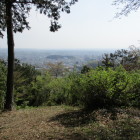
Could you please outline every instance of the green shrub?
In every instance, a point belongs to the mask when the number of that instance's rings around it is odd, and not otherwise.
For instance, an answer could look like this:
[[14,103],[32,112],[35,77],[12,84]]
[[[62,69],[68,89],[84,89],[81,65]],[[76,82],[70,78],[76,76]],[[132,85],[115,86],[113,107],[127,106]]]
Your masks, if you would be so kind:
[[[53,77],[48,73],[41,75],[36,71],[34,67],[26,64],[22,65],[18,62],[15,69],[15,75],[16,79],[14,83],[15,85],[15,101],[18,106],[24,107],[29,106],[52,105],[56,105],[63,104],[75,106],[81,106],[88,109],[95,108],[113,107],[130,106],[140,107],[140,71],[134,71],[128,72],[121,66],[114,68],[115,69],[109,68],[105,69],[104,67],[99,67],[95,69],[91,69],[87,71],[80,74],[80,73],[73,72],[68,75],[64,77],[60,77],[56,78]],[[6,69],[4,64],[0,63],[0,109],[3,107],[6,88]]]
[[0,110],[2,110],[4,105],[4,101],[6,89],[6,67],[3,61],[1,59],[0,62]]
[[131,72],[130,77],[131,75],[131,86],[129,96],[130,99],[129,104],[130,106],[139,107],[140,109],[140,71],[135,71],[137,72]]
[[36,80],[31,83],[31,86],[26,100],[29,101],[29,104],[27,105],[32,106],[38,106],[42,105],[47,102],[50,90],[48,86],[48,84],[51,80],[51,76],[47,73],[45,75],[39,76],[36,77]]
[[[70,92],[75,98],[75,102],[78,102],[78,104],[82,105],[87,108],[105,107],[116,106],[126,106],[130,105],[130,101],[132,101],[132,97],[136,103],[137,101],[135,93],[133,96],[134,89],[137,94],[138,94],[138,91],[136,91],[136,89],[139,90],[140,89],[138,85],[134,82],[137,81],[138,84],[138,78],[139,76],[135,76],[128,72],[123,68],[120,66],[121,67],[117,67],[116,70],[112,70],[112,69],[105,70],[100,68],[98,69],[92,70],[86,74],[81,74],[78,78],[73,81],[71,88],[71,92]],[[131,105],[135,105],[132,102],[131,103]],[[137,78],[137,80],[135,79],[136,78]]]

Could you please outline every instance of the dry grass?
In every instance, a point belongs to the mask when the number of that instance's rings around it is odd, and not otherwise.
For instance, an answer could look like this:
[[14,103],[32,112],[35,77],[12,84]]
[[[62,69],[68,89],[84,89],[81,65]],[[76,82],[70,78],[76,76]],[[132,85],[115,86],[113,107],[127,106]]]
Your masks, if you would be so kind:
[[105,109],[95,110],[91,112],[87,112],[76,108],[63,106],[54,106],[52,107],[45,107],[39,108],[25,109],[9,112],[5,112],[0,114],[0,140],[69,140],[108,140],[140,140],[140,110],[136,109],[117,109],[109,110]]

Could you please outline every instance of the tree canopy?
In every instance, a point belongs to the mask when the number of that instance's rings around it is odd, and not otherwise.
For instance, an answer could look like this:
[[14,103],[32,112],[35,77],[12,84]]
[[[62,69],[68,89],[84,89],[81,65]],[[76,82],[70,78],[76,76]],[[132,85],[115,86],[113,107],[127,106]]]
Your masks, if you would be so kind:
[[[36,9],[36,10],[40,12],[40,14],[43,14],[50,18],[51,23],[50,27],[50,31],[54,32],[58,30],[61,26],[58,22],[58,21],[60,17],[60,13],[63,12],[70,13],[70,6],[74,4],[78,0],[72,0],[68,1],[64,0],[11,0],[12,8],[12,17],[13,31],[16,32],[22,32],[26,27],[26,29],[30,29],[29,23],[27,20],[29,14],[32,7],[34,6]],[[0,3],[0,37],[3,37],[3,33],[2,32],[6,30],[6,10],[5,6],[6,2],[10,2],[6,0],[1,0]]]
[[119,6],[117,5],[123,4],[124,5],[121,11],[122,12],[117,13],[116,17],[117,15],[117,17],[121,15],[125,15],[126,16],[132,11],[137,11],[139,9],[140,5],[140,0],[115,0],[113,4]]
[[1,0],[0,3],[0,37],[3,37],[3,33],[6,29],[7,31],[7,35],[8,55],[8,63],[7,82],[7,90],[5,100],[5,105],[4,106],[5,110],[12,110],[13,102],[13,94],[14,74],[13,75],[14,68],[14,39],[13,32],[22,32],[26,27],[26,29],[30,29],[29,23],[27,20],[28,17],[32,8],[32,7],[36,7],[36,10],[40,12],[40,14],[43,14],[50,18],[51,23],[50,27],[50,31],[54,32],[58,30],[61,26],[58,22],[58,21],[60,17],[60,13],[63,12],[70,13],[70,6],[74,4],[78,1],[76,0]]

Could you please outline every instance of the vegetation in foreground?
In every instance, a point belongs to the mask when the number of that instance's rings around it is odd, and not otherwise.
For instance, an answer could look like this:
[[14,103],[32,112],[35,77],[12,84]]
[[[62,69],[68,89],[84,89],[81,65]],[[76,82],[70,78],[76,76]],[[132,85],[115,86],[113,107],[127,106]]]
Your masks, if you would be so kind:
[[[42,69],[42,71],[37,71],[34,66],[20,63],[21,62],[15,59],[15,66],[14,75],[15,79],[14,84],[14,96],[15,106],[22,108],[29,106],[55,105],[60,105],[62,104],[82,107],[88,110],[97,108],[118,107],[135,107],[140,108],[140,62],[140,50],[132,48],[130,51],[124,50],[119,50],[114,53],[109,55],[105,54],[105,57],[103,57],[102,66],[98,66],[97,68],[92,68],[84,65],[82,70],[78,72],[78,71],[69,72],[62,63],[55,64],[49,65],[49,69]],[[5,101],[6,89],[6,69],[7,65],[4,61],[0,61],[0,75],[2,75],[0,78],[0,109],[2,110],[4,106]]]
[[[140,110],[135,108],[140,108],[140,61],[140,51],[134,51],[138,53],[121,50],[122,51],[117,51],[113,54],[107,55],[103,58],[103,66],[95,68],[84,66],[81,72],[73,71],[74,72],[69,72],[64,68],[62,64],[56,67],[50,67],[53,69],[37,71],[34,66],[26,64],[22,64],[17,60],[15,60],[15,67],[14,74],[15,78],[14,85],[14,95],[15,107],[17,107],[18,111],[4,112],[0,114],[0,139],[4,140],[37,139],[42,140],[47,139],[68,140],[66,139],[85,140],[91,139],[100,140],[126,140],[124,139],[136,140],[140,140]],[[0,61],[0,110],[3,110],[5,101],[7,65],[4,61]],[[30,107],[37,107],[40,106],[48,106],[43,108],[35,108],[27,109]],[[58,105],[67,105],[72,107],[62,106],[55,106]],[[25,107],[26,109],[20,109]]]
[[99,109],[88,112],[75,107],[61,106],[53,106],[51,107],[43,107],[39,108],[21,109],[16,111],[8,112],[4,112],[0,114],[0,139],[3,140],[30,140],[28,139],[37,140],[75,140],[140,140],[140,110],[135,109],[131,108],[123,109]]

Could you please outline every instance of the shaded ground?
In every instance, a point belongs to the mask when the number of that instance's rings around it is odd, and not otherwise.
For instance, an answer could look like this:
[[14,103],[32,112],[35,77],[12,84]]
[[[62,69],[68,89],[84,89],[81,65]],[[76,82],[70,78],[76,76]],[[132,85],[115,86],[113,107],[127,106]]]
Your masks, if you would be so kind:
[[105,109],[95,110],[91,112],[84,111],[77,108],[62,106],[54,106],[52,107],[44,107],[40,108],[24,109],[11,112],[5,112],[0,114],[0,140],[140,140],[140,110],[136,109],[113,109],[109,110]]

